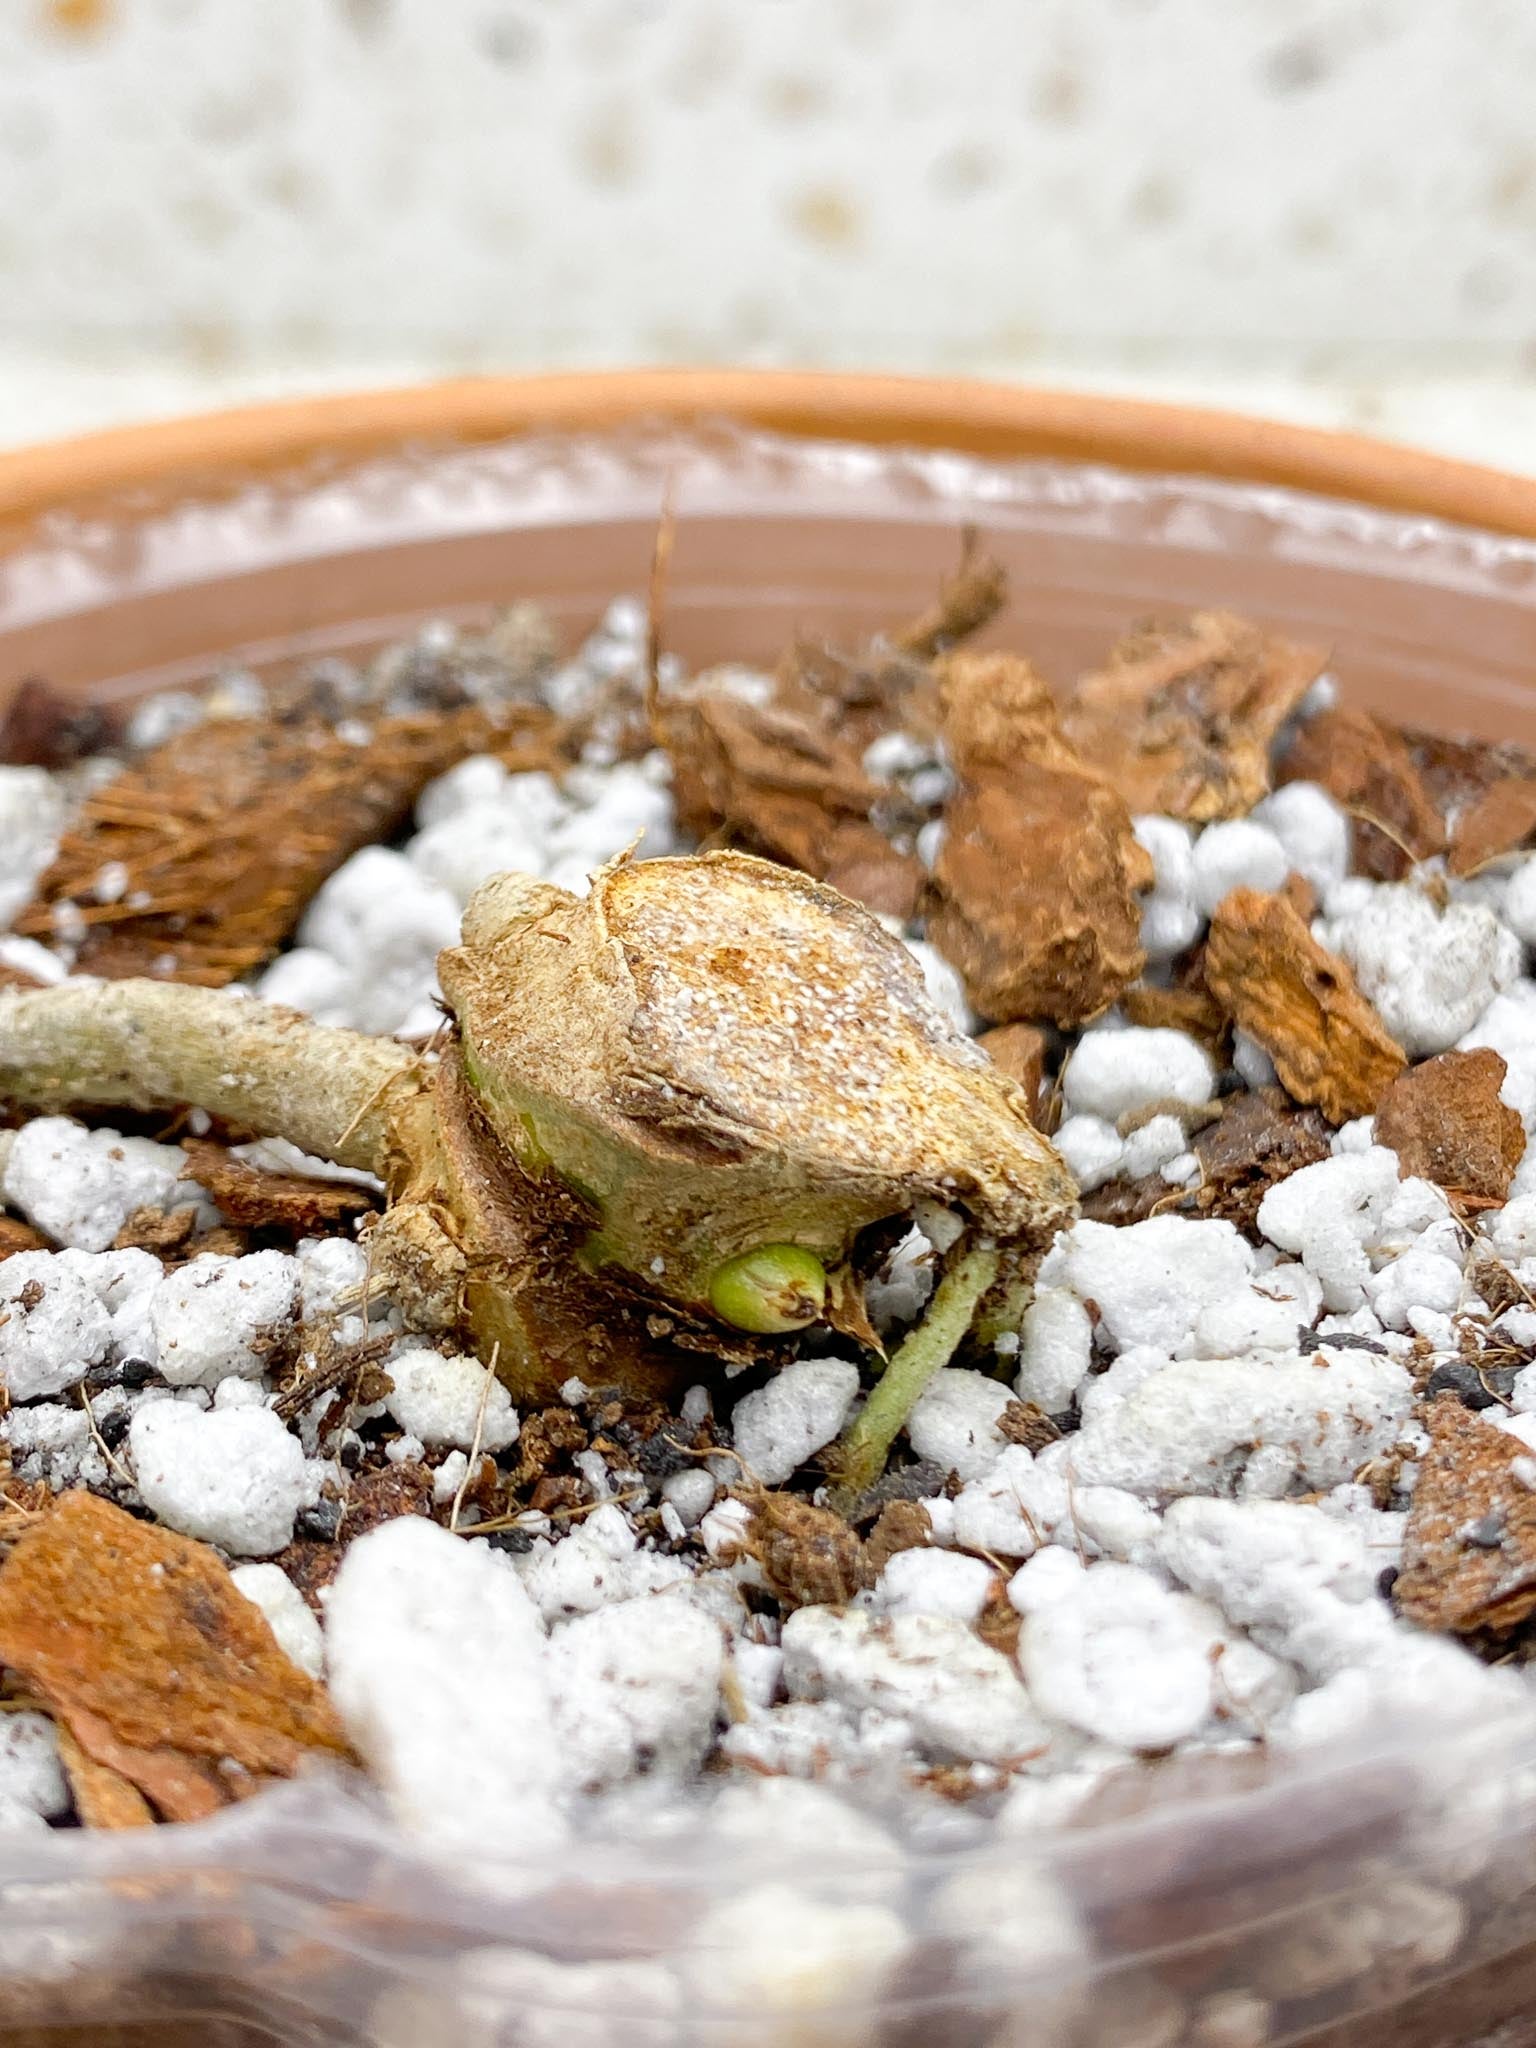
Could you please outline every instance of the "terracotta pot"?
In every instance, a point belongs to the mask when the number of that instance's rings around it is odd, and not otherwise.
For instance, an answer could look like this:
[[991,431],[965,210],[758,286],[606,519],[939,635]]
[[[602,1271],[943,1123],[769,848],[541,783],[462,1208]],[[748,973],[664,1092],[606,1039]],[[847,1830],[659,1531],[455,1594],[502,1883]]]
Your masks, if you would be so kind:
[[0,455],[0,520],[26,518],[106,492],[170,485],[189,478],[287,464],[317,452],[356,453],[401,441],[486,440],[514,433],[606,429],[645,416],[684,420],[723,415],[782,432],[881,444],[896,442],[1004,457],[1040,456],[1276,484],[1509,533],[1536,537],[1536,481],[1369,439],[1187,406],[1040,390],[961,379],[808,372],[661,369],[522,377],[469,378],[420,387],[298,400],[113,430]]

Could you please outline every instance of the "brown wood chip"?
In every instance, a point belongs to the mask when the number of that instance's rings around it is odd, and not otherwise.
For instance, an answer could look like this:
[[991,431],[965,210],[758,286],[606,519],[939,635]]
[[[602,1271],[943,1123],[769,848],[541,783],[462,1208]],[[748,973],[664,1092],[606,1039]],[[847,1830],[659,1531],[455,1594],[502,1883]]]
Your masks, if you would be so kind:
[[1244,815],[1270,788],[1270,748],[1283,723],[1325,665],[1322,652],[1288,642],[1226,612],[1198,612],[1184,622],[1146,627],[1117,644],[1103,668],[1080,679],[1066,701],[1062,729],[1088,764],[1108,778],[1133,813],[1156,812],[1198,822]]
[[345,1736],[324,1692],[279,1650],[264,1616],[233,1587],[228,1571],[210,1547],[170,1534],[82,1491],[62,1494],[50,1513],[18,1539],[0,1572],[0,1661],[21,1675],[91,1759],[134,1784],[166,1819],[198,1818],[274,1777],[291,1777],[318,1756],[347,1757]]
[[52,1249],[50,1240],[30,1225],[20,1220],[6,1216],[0,1216],[0,1262],[22,1251]]
[[1032,1117],[1038,1124],[1044,1107],[1042,1098],[1047,1035],[1039,1027],[1022,1021],[995,1027],[981,1034],[976,1041],[1001,1071],[1017,1081],[1024,1088]]
[[[53,934],[55,906],[68,900],[86,924],[77,970],[109,978],[142,975],[220,986],[263,964],[287,938],[319,885],[356,850],[392,834],[427,781],[470,753],[503,752],[519,740],[535,751],[554,721],[528,706],[498,718],[470,705],[450,712],[376,718],[363,746],[343,740],[326,720],[209,720],[168,740],[88,797],[15,929],[44,940]],[[96,900],[100,871],[116,863],[126,871],[126,888],[111,902]]]
[[946,749],[963,783],[945,809],[946,831],[932,876],[929,936],[962,975],[972,1007],[997,1023],[1043,1019],[1062,1025],[1081,1023],[1103,1012],[1143,968],[1138,893],[1152,884],[1151,861],[1135,838],[1125,803],[1105,782],[1088,772],[1061,735],[1047,688],[1027,663],[1010,656],[957,656],[941,665],[941,705]]
[[1268,1052],[1283,1085],[1297,1102],[1315,1105],[1336,1124],[1370,1113],[1407,1061],[1356,984],[1348,965],[1317,943],[1291,903],[1283,897],[1239,887],[1223,900],[1212,917],[1205,962],[1206,985],[1234,1022]]
[[1205,986],[1202,978],[1196,978],[1181,986],[1157,987],[1138,985],[1126,990],[1120,998],[1120,1007],[1130,1024],[1151,1028],[1173,1028],[1192,1036],[1225,1066],[1231,1031],[1230,1020]]
[[1451,835],[1447,865],[1454,875],[1469,876],[1500,856],[1528,847],[1536,836],[1536,777],[1514,777],[1497,780],[1458,817]]
[[[1307,721],[1282,764],[1279,781],[1309,780],[1322,786],[1346,809],[1356,814],[1353,832],[1355,867],[1375,879],[1399,879],[1412,863],[1444,850],[1446,839],[1443,817],[1427,790],[1408,744],[1396,729],[1361,709],[1333,708]],[[1377,830],[1371,821],[1377,821],[1388,830]]]
[[154,1811],[134,1783],[86,1753],[67,1725],[56,1725],[60,1757],[69,1784],[79,1821],[87,1828],[112,1830],[154,1824]]
[[1524,1480],[1536,1476],[1529,1447],[1446,1394],[1430,1403],[1423,1414],[1432,1441],[1421,1461],[1405,1529],[1402,1566],[1393,1590],[1398,1610],[1420,1627],[1443,1632],[1508,1631],[1536,1612],[1536,1489]]
[[1497,1206],[1506,1200],[1510,1182],[1526,1148],[1521,1116],[1502,1102],[1498,1093],[1506,1075],[1506,1061],[1492,1048],[1447,1052],[1406,1070],[1389,1087],[1376,1110],[1376,1141],[1398,1153],[1403,1173],[1432,1180],[1470,1209]]
[[[888,831],[871,821],[878,806],[894,804],[890,790],[867,775],[861,762],[866,741],[836,699],[781,680],[775,700],[759,706],[723,688],[711,690],[706,677],[694,691],[666,700],[659,714],[658,737],[672,760],[679,814],[689,829],[702,839],[725,833],[749,848],[799,868],[881,913],[910,917],[922,882],[922,867],[911,852],[899,852]],[[901,817],[896,802],[889,823],[915,833],[924,816]]]
[[379,1206],[380,1197],[353,1183],[262,1169],[232,1155],[220,1145],[190,1139],[182,1144],[189,1158],[189,1175],[205,1188],[220,1210],[234,1224],[243,1228],[277,1227],[301,1235],[335,1232]]

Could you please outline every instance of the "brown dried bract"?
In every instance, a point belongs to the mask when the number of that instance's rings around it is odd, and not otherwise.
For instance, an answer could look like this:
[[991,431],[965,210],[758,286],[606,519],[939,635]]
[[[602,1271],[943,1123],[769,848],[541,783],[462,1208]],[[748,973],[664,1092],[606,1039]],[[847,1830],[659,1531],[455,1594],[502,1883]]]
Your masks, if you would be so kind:
[[1405,1064],[1405,1056],[1359,989],[1348,966],[1320,945],[1286,898],[1239,887],[1224,899],[1212,917],[1205,962],[1206,984],[1225,1010],[1269,1055],[1285,1088],[1297,1102],[1316,1105],[1335,1124],[1370,1113]]
[[[52,936],[56,906],[69,901],[85,924],[78,971],[109,978],[145,975],[218,987],[263,964],[290,933],[319,885],[357,849],[389,836],[404,819],[425,783],[470,753],[503,752],[515,741],[534,749],[553,724],[549,714],[527,707],[497,717],[473,706],[447,713],[379,718],[361,746],[341,737],[326,721],[210,720],[167,740],[89,797],[15,928],[38,938]],[[126,887],[114,901],[96,900],[102,868],[117,864],[126,871]]]
[[350,1752],[326,1694],[280,1651],[262,1614],[238,1592],[212,1549],[151,1526],[82,1491],[62,1495],[50,1514],[18,1540],[0,1573],[0,1660],[20,1675],[93,1760],[136,1785],[166,1819],[199,1818],[275,1777],[291,1777],[321,1756],[344,1759]]
[[1144,965],[1137,893],[1152,884],[1151,861],[1134,837],[1129,813],[1117,793],[1087,772],[1058,730],[1047,690],[1028,664],[1008,656],[960,656],[941,665],[941,700],[946,748],[965,782],[946,808],[946,832],[932,878],[931,938],[962,974],[972,1006],[996,1022],[1044,1018],[1061,1025],[1082,1023],[1107,1008]]
[[380,1197],[354,1183],[256,1168],[218,1145],[198,1140],[184,1141],[191,1176],[205,1189],[219,1209],[233,1224],[247,1229],[274,1228],[299,1236],[332,1233],[345,1228],[379,1205]]
[[1393,1589],[1397,1606],[1408,1619],[1423,1628],[1460,1634],[1485,1630],[1502,1633],[1516,1627],[1536,1611],[1536,1494],[1515,1471],[1529,1463],[1529,1448],[1446,1394],[1431,1402],[1422,1413],[1432,1441],[1422,1458],[1405,1528],[1402,1567]]
[[1104,668],[1078,680],[1063,710],[1062,730],[1090,766],[1108,779],[1133,813],[1156,812],[1198,822],[1243,815],[1270,790],[1270,748],[1281,726],[1325,665],[1321,652],[1289,642],[1227,612],[1198,612],[1184,622],[1149,626],[1128,636],[1113,649]]
[[1353,835],[1355,868],[1376,879],[1400,879],[1411,863],[1443,851],[1446,841],[1444,820],[1425,785],[1406,740],[1396,729],[1362,710],[1334,707],[1307,721],[1281,766],[1279,781],[1308,780],[1319,784],[1355,816]]
[[1536,836],[1536,777],[1508,777],[1495,782],[1460,814],[1452,830],[1447,865],[1454,875],[1469,876],[1499,857],[1528,847]]
[[1404,1071],[1386,1092],[1376,1112],[1376,1141],[1398,1153],[1402,1173],[1434,1181],[1469,1209],[1502,1205],[1526,1146],[1521,1116],[1502,1102],[1498,1093],[1506,1075],[1506,1061],[1492,1048],[1447,1052]]
[[786,1608],[825,1604],[844,1605],[871,1581],[861,1539],[841,1516],[790,1493],[765,1492],[750,1499],[754,1512],[747,1547],[758,1561],[768,1586]]

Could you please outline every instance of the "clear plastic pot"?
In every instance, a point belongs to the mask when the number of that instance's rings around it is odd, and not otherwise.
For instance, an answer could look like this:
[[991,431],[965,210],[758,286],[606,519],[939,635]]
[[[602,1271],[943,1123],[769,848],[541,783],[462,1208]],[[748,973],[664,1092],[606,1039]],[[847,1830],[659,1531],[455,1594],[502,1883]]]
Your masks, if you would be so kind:
[[[1272,2041],[1515,2042],[1536,2006],[1536,1707],[1494,1725],[1402,1721],[1359,1741],[1287,1755],[1233,1754],[1149,1767],[1128,1809],[1032,1832],[993,1830],[963,1808],[889,1849],[840,1848],[835,1806],[817,1846],[731,1841],[702,1814],[523,1856],[513,1841],[450,1856],[404,1838],[356,1787],[297,1785],[199,1825],[123,1834],[0,1835],[0,2041],[369,2043],[384,2048],[614,2043],[614,2048],[938,2048],[1257,2048]],[[1332,648],[1346,697],[1422,724],[1536,741],[1536,544],[1264,485],[660,426],[623,432],[361,456],[48,518],[0,551],[0,688],[33,673],[98,699],[200,682],[225,659],[262,667],[374,646],[434,616],[473,619],[513,597],[538,597],[574,635],[618,592],[643,589],[658,506],[669,490],[679,523],[668,597],[668,641],[689,659],[769,660],[795,627],[850,635],[902,614],[954,561],[957,528],[975,521],[1012,570],[1013,602],[994,632],[1065,676],[1148,611],[1228,604]]]

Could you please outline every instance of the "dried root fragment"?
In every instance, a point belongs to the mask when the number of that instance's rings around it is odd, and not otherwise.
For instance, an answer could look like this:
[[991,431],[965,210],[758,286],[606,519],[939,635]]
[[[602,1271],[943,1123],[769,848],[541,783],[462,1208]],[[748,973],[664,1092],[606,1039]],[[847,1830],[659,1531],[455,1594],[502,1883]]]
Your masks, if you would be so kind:
[[[374,722],[365,745],[340,737],[328,721],[210,720],[166,741],[89,797],[15,929],[40,939],[54,936],[58,906],[69,903],[71,922],[85,926],[77,964],[81,972],[113,978],[144,975],[220,986],[258,967],[277,950],[322,882],[354,851],[395,831],[426,782],[470,753],[502,751],[515,741],[532,747],[552,720],[530,706],[495,717],[473,705],[444,714],[385,717]],[[102,871],[117,872],[108,900],[100,900]]]
[[1432,1442],[1421,1460],[1405,1531],[1402,1566],[1392,1592],[1402,1614],[1425,1629],[1462,1634],[1483,1630],[1504,1633],[1536,1613],[1536,1490],[1530,1483],[1531,1454],[1524,1442],[1481,1418],[1450,1393],[1429,1402],[1423,1416]]
[[1397,1152],[1403,1173],[1436,1182],[1468,1209],[1500,1206],[1507,1198],[1510,1182],[1526,1148],[1521,1116],[1499,1098],[1507,1067],[1501,1055],[1489,1048],[1447,1052],[1404,1071],[1385,1093],[1376,1112],[1376,1141]]
[[18,1540],[0,1572],[0,1660],[22,1677],[93,1763],[136,1787],[165,1819],[199,1818],[279,1777],[291,1777],[320,1759],[346,1760],[348,1747],[325,1693],[280,1651],[264,1618],[234,1587],[225,1568],[210,1547],[170,1534],[82,1491],[64,1494],[48,1514]]
[[1010,656],[954,656],[941,665],[941,699],[946,747],[963,784],[946,808],[946,833],[934,870],[930,936],[961,973],[973,1008],[997,1022],[1043,1018],[1062,1025],[1084,1022],[1107,1008],[1144,965],[1137,892],[1152,886],[1152,861],[1134,837],[1129,813],[1117,793],[1090,774],[1059,732],[1047,688],[1027,663]]
[[1322,653],[1295,645],[1228,613],[1200,611],[1182,623],[1147,627],[1119,642],[1103,669],[1079,679],[1063,708],[1062,731],[1087,763],[1110,783],[1133,813],[1157,812],[1198,823],[1244,815],[1270,788],[1269,750],[1280,728],[1325,665]]
[[1496,780],[1459,815],[1451,833],[1447,865],[1456,876],[1470,876],[1500,856],[1528,848],[1536,837],[1536,777],[1520,776]]
[[1307,721],[1284,760],[1280,781],[1308,780],[1319,784],[1354,816],[1354,867],[1377,880],[1399,879],[1412,863],[1443,851],[1446,841],[1443,817],[1428,792],[1407,742],[1396,729],[1362,710],[1335,707]]
[[1242,888],[1231,891],[1213,914],[1205,959],[1206,986],[1232,1019],[1267,1051],[1285,1088],[1297,1102],[1315,1105],[1336,1124],[1370,1112],[1407,1062],[1402,1049],[1390,1038],[1374,1008],[1360,992],[1348,965],[1319,945],[1287,898]]
[[[1012,1273],[1042,1248],[1075,1205],[1071,1176],[1031,1123],[1024,1095],[935,1010],[908,951],[856,905],[808,878],[740,854],[611,866],[583,899],[521,875],[493,878],[469,903],[462,942],[438,963],[456,1032],[436,1066],[400,1045],[335,1030],[222,993],[139,981],[74,984],[0,999],[0,1096],[41,1107],[79,1098],[157,1108],[189,1103],[385,1179],[392,1204],[370,1237],[376,1277],[391,1287],[405,1259],[444,1322],[462,1324],[523,1396],[553,1393],[571,1375],[635,1389],[676,1377],[688,1349],[743,1362],[784,1356],[784,1338],[763,1328],[847,1315],[862,1233],[938,1202],[996,1241]],[[796,1314],[786,1317],[779,1283],[788,1256],[797,1259]]]

